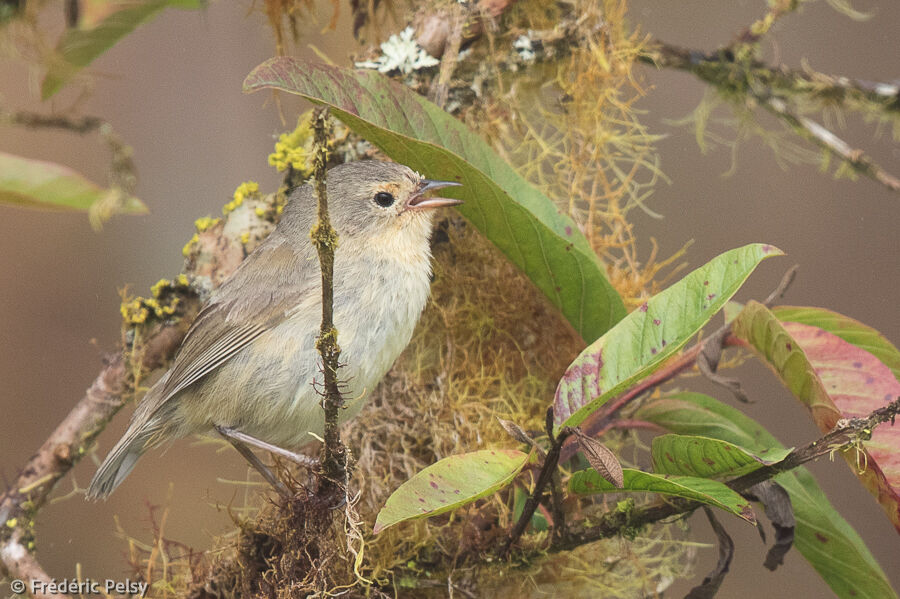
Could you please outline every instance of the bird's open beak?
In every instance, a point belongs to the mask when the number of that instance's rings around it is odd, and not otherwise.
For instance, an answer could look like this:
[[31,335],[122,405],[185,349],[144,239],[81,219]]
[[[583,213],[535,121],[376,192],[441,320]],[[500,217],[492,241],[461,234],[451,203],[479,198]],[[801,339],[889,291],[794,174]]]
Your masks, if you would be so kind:
[[436,197],[426,197],[427,192],[447,187],[458,186],[462,184],[455,182],[430,180],[425,179],[420,182],[417,190],[410,198],[406,205],[406,209],[413,210],[421,210],[462,204],[463,202],[457,199]]

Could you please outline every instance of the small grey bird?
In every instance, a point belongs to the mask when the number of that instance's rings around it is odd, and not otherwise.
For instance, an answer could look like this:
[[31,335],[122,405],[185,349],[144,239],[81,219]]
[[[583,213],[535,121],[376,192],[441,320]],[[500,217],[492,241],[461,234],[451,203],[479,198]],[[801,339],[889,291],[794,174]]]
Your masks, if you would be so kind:
[[[143,452],[166,442],[195,433],[228,432],[283,448],[297,448],[323,433],[324,413],[312,382],[321,374],[315,342],[321,320],[321,277],[317,254],[308,234],[316,218],[316,203],[310,183],[294,190],[276,229],[211,296],[188,331],[169,371],[147,392],[132,417],[128,429],[98,469],[88,489],[88,498],[106,498],[126,478]],[[339,377],[346,385],[342,421],[357,415],[365,399],[408,343],[429,294],[431,269],[430,238],[435,208],[459,204],[459,200],[426,196],[428,191],[459,184],[428,180],[403,165],[365,160],[335,167],[326,173],[330,217],[339,237],[334,270],[334,321],[342,351]],[[254,455],[245,447],[241,452],[253,463]]]

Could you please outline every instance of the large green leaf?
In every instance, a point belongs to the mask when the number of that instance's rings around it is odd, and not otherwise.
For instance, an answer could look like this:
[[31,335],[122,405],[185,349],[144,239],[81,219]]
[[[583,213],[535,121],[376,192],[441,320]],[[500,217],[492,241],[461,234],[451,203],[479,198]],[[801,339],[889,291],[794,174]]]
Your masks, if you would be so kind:
[[[54,163],[24,158],[0,152],[0,203],[30,208],[53,210],[87,211],[98,202],[105,199],[113,191],[101,188],[67,167]],[[145,205],[135,198],[129,198],[118,211],[128,213],[143,213],[147,211]]]
[[[857,533],[832,506],[810,473],[804,467],[777,475],[775,479],[790,495],[797,523],[794,545],[838,596],[844,599],[888,599],[897,597],[881,568]],[[694,393],[682,393],[653,401],[644,406],[635,414],[635,418],[655,423],[675,433],[718,438],[757,452],[764,452],[783,447],[768,431],[738,410],[705,395]]]
[[707,478],[736,477],[749,473],[761,467],[775,464],[784,459],[791,450],[783,448],[773,448],[757,453],[730,442],[715,438],[693,435],[667,434],[655,437],[652,442],[651,453],[655,472],[663,474],[674,474]]
[[854,319],[826,309],[813,307],[785,306],[777,306],[771,310],[781,322],[794,322],[818,327],[870,353],[891,369],[897,379],[900,380],[900,350],[876,330]]
[[611,398],[653,371],[697,333],[732,296],[762,260],[783,253],[771,245],[751,244],[721,254],[649,300],[626,317],[585,350],[568,368],[557,388],[554,406],[554,417],[557,428],[577,425]]
[[756,524],[755,515],[748,501],[722,483],[708,479],[689,476],[678,476],[655,474],[633,469],[623,469],[624,484],[622,488],[617,488],[594,469],[588,469],[573,473],[569,481],[570,492],[581,494],[636,492],[651,492],[695,501],[722,509],[751,523]]
[[621,299],[607,280],[605,270],[576,224],[559,210],[550,200],[516,173],[487,143],[452,116],[406,87],[372,71],[357,71],[281,57],[272,59],[255,68],[244,81],[244,91],[272,88],[300,95],[316,103],[329,105],[334,115],[394,159],[433,178],[459,181],[464,186],[447,191],[447,195],[465,200],[459,211],[526,274],[562,313],[587,342],[593,341],[624,316],[625,310]]
[[402,521],[433,516],[454,509],[491,494],[508,485],[523,467],[528,457],[525,453],[514,450],[483,450],[464,454],[447,457],[417,473],[392,493],[377,516],[374,528],[375,533]]
[[201,0],[127,0],[123,1],[109,2],[112,9],[103,20],[93,26],[72,28],[65,31],[56,48],[56,60],[52,62],[41,88],[42,99],[48,99],[66,84],[73,76],[141,24],[153,18],[165,7],[174,7],[188,9],[200,8],[205,3]]

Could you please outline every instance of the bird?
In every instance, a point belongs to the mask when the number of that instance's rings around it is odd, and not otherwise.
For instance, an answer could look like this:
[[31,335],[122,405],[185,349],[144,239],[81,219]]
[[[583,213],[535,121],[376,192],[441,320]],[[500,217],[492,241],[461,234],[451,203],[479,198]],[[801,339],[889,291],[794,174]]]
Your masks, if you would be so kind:
[[[262,464],[245,443],[268,449],[298,448],[324,433],[324,413],[315,384],[321,363],[315,345],[322,317],[322,287],[319,260],[309,232],[317,220],[316,201],[311,182],[292,190],[277,227],[209,297],[189,329],[169,369],[141,399],[124,434],[99,467],[88,488],[87,499],[107,498],[126,478],[144,452],[177,439],[198,434],[223,434],[258,470]],[[326,174],[329,216],[339,238],[334,258],[333,322],[338,332],[342,367],[338,370],[345,402],[339,421],[343,422],[355,416],[364,405],[364,400],[408,344],[429,296],[432,270],[430,240],[437,209],[462,203],[457,199],[431,196],[429,192],[460,183],[427,179],[400,163],[366,160],[334,166]],[[276,486],[275,476],[260,470]]]

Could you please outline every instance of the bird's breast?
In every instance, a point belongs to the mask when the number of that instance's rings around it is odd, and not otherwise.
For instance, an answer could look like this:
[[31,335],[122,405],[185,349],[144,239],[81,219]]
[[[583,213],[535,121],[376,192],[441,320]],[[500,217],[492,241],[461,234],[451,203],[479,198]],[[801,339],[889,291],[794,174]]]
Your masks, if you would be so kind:
[[[322,436],[324,426],[323,412],[320,403],[323,378],[315,342],[321,323],[321,293],[319,287],[291,311],[287,319],[254,341],[253,345],[224,366],[231,371],[228,380],[239,385],[216,390],[218,396],[229,395],[228,409],[220,412],[228,421],[213,423],[239,427],[245,432],[284,447],[297,447],[312,440],[311,434]],[[376,261],[371,261],[342,266],[336,259],[334,289],[334,320],[341,352],[338,379],[346,401],[341,421],[354,417],[364,404],[364,399],[378,383],[409,342],[429,293],[430,266],[428,262],[389,267]]]

